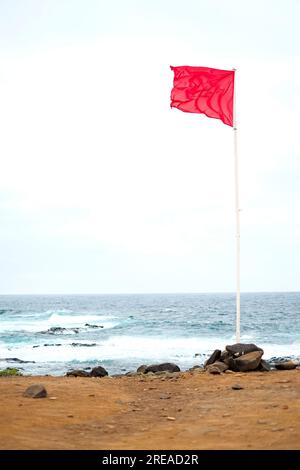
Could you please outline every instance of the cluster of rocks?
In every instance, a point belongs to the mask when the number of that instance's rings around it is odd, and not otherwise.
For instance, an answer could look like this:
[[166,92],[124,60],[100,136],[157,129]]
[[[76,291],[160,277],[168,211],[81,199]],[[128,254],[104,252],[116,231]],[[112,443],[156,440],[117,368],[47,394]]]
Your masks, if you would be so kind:
[[[50,327],[49,329],[42,331],[39,332],[39,334],[43,334],[58,335],[62,334],[73,333],[78,334],[82,328],[78,327],[73,328],[55,327]],[[102,325],[98,325],[86,323],[84,326],[85,326],[85,328],[99,329],[103,329],[105,327]]]
[[[238,343],[231,345],[227,345],[224,351],[216,349],[204,364],[204,368],[211,374],[219,374],[227,371],[228,370],[236,372],[259,371],[270,371],[272,367],[270,363],[262,359],[264,352],[262,349],[254,344],[246,344]],[[290,370],[296,368],[299,362],[291,360],[283,361],[272,363],[277,370]]]
[[108,372],[102,366],[99,366],[95,367],[89,372],[85,370],[73,370],[66,373],[66,376],[81,377],[103,377],[108,375]]

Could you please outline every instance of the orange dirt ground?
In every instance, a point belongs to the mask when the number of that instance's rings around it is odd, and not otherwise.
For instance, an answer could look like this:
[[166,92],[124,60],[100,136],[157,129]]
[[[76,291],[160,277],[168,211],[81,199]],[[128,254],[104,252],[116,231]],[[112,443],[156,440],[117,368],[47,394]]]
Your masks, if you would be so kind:
[[[39,377],[0,377],[0,449],[144,449],[149,450],[200,449],[300,449],[300,370],[287,371],[279,371],[223,374],[216,376],[203,372],[189,372],[167,375],[141,375],[133,377],[109,378]],[[27,387],[35,383],[42,383],[48,391],[48,398],[40,399],[25,398],[21,395]],[[234,383],[245,387],[240,390],[232,390]]]

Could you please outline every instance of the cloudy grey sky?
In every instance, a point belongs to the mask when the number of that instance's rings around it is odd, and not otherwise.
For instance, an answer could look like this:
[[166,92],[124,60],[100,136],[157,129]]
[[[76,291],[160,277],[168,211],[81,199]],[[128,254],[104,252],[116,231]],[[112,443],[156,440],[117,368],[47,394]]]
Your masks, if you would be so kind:
[[237,104],[241,174],[241,246],[242,252],[241,287],[243,291],[275,291],[300,290],[300,238],[299,205],[300,195],[299,84],[300,80],[299,27],[300,3],[296,0],[225,0],[88,0],[0,0],[0,149],[1,161],[0,184],[0,293],[110,293],[133,292],[200,292],[235,291],[235,229],[233,140],[232,129],[217,120],[169,109],[169,99],[173,76],[168,65],[193,65],[229,69],[237,67]]

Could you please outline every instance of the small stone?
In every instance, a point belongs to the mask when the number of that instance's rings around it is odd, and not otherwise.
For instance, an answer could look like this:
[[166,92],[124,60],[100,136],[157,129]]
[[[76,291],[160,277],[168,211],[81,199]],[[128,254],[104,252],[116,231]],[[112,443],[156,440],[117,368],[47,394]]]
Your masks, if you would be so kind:
[[50,400],[56,400],[58,398],[56,397],[49,397]]
[[279,432],[284,431],[284,428],[280,428],[279,427],[275,428],[272,428],[271,431],[274,432]]
[[168,415],[167,420],[171,421],[175,421],[177,419],[174,417],[169,416]]
[[166,394],[164,394],[159,397],[161,400],[166,400],[171,398],[171,396]]
[[35,384],[28,387],[23,394],[24,397],[37,398],[43,398],[47,397],[47,393],[46,389],[43,385],[39,384]]
[[66,416],[69,418],[73,418],[75,416],[71,414],[70,414]]
[[228,368],[225,372],[225,374],[235,374],[235,372],[229,369]]
[[232,415],[228,413],[225,413],[221,416],[224,417],[229,417]]
[[283,404],[282,409],[289,409],[289,406],[288,405],[284,405]]
[[264,425],[265,424],[269,424],[269,421],[268,420],[260,419],[258,421],[257,419],[257,424]]
[[239,384],[234,384],[232,387],[233,390],[240,390],[245,388]]

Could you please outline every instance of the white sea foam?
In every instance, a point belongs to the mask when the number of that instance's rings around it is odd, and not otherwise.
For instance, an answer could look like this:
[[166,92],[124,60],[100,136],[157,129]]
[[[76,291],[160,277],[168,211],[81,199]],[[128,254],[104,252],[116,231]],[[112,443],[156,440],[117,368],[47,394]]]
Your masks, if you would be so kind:
[[[183,337],[171,338],[153,337],[115,336],[102,341],[98,341],[96,346],[90,347],[75,347],[70,345],[70,340],[60,340],[61,346],[41,346],[37,348],[28,345],[24,346],[17,346],[13,348],[0,347],[0,357],[17,357],[23,360],[27,360],[39,362],[97,361],[116,360],[122,364],[122,361],[134,360],[148,363],[152,362],[169,361],[175,362],[182,366],[187,366],[202,363],[206,357],[215,349],[220,349],[224,348],[226,344],[232,343],[229,338],[207,337],[209,338]],[[264,358],[267,359],[273,356],[300,356],[300,343],[297,342],[289,344],[259,344],[265,351]],[[90,344],[94,341],[86,341],[82,340],[76,342],[84,344]],[[195,357],[196,353],[200,355]]]
[[45,331],[52,327],[73,328],[84,327],[86,323],[90,323],[107,328],[112,328],[118,324],[118,323],[113,316],[99,315],[67,315],[56,313],[52,313],[47,319],[41,319],[34,317],[24,319],[20,318],[10,321],[7,320],[1,321],[1,331],[22,331],[33,332]]

